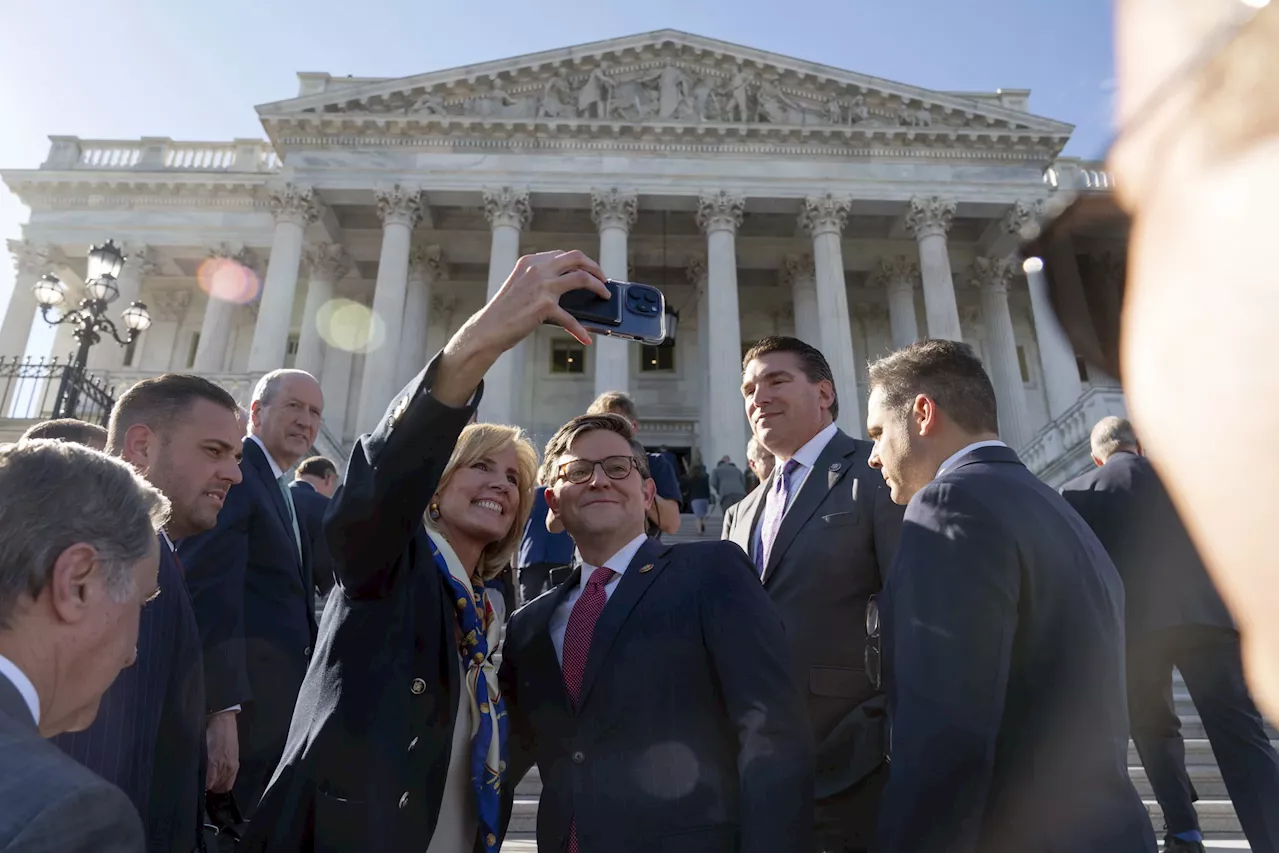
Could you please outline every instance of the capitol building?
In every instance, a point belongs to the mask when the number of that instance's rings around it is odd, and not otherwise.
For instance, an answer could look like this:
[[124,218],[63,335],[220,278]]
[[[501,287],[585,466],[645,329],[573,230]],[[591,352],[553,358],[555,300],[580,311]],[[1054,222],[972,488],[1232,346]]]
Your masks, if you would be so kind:
[[[38,315],[32,285],[47,272],[82,288],[87,246],[112,238],[127,253],[114,312],[136,298],[147,304],[154,323],[130,347],[94,346],[88,367],[118,392],[136,380],[170,370],[196,372],[222,383],[244,404],[258,376],[281,365],[306,369],[321,379],[327,408],[317,450],[337,459],[378,419],[395,393],[502,283],[521,253],[574,247],[598,258],[608,276],[657,285],[666,295],[671,335],[661,346],[643,346],[601,338],[588,348],[549,325],[500,360],[487,377],[480,418],[520,424],[541,441],[605,390],[627,390],[638,402],[642,442],[690,458],[743,460],[749,431],[739,390],[741,354],[764,335],[792,333],[821,348],[833,367],[844,430],[863,435],[866,361],[923,336],[965,340],[981,354],[997,392],[1002,436],[1040,477],[1057,484],[1088,466],[1087,431],[1102,415],[1124,412],[1120,389],[1079,362],[1055,321],[1038,275],[1030,283],[1015,260],[1016,235],[1048,195],[1107,187],[1101,166],[1060,156],[1073,127],[1032,113],[1028,91],[938,92],[669,29],[397,79],[339,77],[301,72],[297,95],[257,107],[265,138],[206,142],[53,138],[40,168],[0,171],[0,178],[32,212],[19,238],[8,241],[19,274],[0,329],[0,357],[20,357]],[[53,351],[64,358],[76,345],[61,325]],[[1119,249],[1093,262],[1117,264]]]

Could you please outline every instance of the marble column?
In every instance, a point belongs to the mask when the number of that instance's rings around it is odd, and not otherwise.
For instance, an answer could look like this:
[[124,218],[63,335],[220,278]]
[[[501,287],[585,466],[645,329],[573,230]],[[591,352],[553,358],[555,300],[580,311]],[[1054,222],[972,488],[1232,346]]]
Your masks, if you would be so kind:
[[0,357],[21,359],[24,355],[38,306],[32,289],[42,275],[52,272],[61,259],[61,253],[52,246],[36,244],[26,240],[10,239],[7,245],[13,256],[16,272],[13,290],[9,298],[0,330]]
[[153,318],[153,324],[139,340],[141,346],[134,360],[134,367],[140,370],[166,372],[173,369],[186,370],[185,360],[175,367],[175,351],[180,331],[191,301],[192,289],[188,287],[153,290],[148,294],[146,303]]
[[[599,230],[600,246],[599,263],[607,278],[624,281],[628,279],[628,237],[630,228],[637,218],[637,197],[635,193],[614,187],[606,190],[592,190],[592,217]],[[598,335],[593,339],[594,361],[594,389],[597,396],[609,391],[627,392],[629,383],[629,367],[630,345],[624,340]]]
[[976,257],[970,272],[970,281],[980,292],[981,312],[991,377],[996,397],[1000,436],[1011,448],[1021,449],[1031,437],[1025,395],[1008,301],[1008,288],[1015,268],[1012,258]]
[[[323,397],[325,402],[324,420],[330,434],[345,443],[349,432],[347,428],[349,402],[353,370],[353,354],[351,350],[338,347],[326,347],[324,354],[324,369],[320,379]],[[332,460],[342,469],[346,460]]]
[[[236,323],[241,305],[234,297],[242,295],[243,291],[237,287],[250,277],[257,277],[254,268],[257,258],[251,250],[225,243],[211,249],[200,277],[202,287],[208,294],[192,371],[201,374],[221,373],[225,370],[228,348]],[[219,279],[235,279],[237,286],[221,286]]]
[[812,254],[789,255],[784,258],[784,280],[789,283],[792,294],[795,332],[795,337],[816,347],[819,339],[819,312],[817,288]]
[[[397,185],[374,190],[378,214],[383,224],[383,237],[372,306],[371,335],[362,374],[359,410],[356,427],[359,434],[371,431],[385,412],[399,387],[396,383],[400,373],[400,339],[406,295],[412,232],[422,217],[421,189]],[[384,330],[380,341],[375,333],[379,323]]]
[[336,283],[347,276],[354,266],[354,261],[344,246],[327,242],[320,242],[308,248],[303,256],[309,275],[303,316],[294,366],[320,378],[325,370],[327,352],[332,335],[331,330],[321,328],[320,324],[324,321],[324,307],[334,299]]
[[[113,321],[124,338],[126,331],[120,323],[120,315],[132,302],[140,300],[142,285],[144,278],[154,275],[157,269],[157,257],[154,251],[145,244],[127,243],[124,248],[126,258],[117,282],[118,296],[110,305],[109,318]],[[124,365],[125,348],[108,338],[90,350],[88,365],[92,370],[105,371],[120,370]],[[149,330],[138,339],[136,346],[142,347]],[[134,369],[139,364],[135,350]]]
[[305,227],[318,218],[319,211],[312,188],[293,184],[285,184],[270,188],[268,198],[276,223],[273,241],[248,360],[248,373],[264,373],[282,367],[286,354],[302,253]]
[[[504,188],[483,191],[484,212],[491,226],[492,233],[486,301],[491,300],[498,292],[511,273],[520,255],[519,246],[520,233],[531,222],[532,212],[527,189]],[[480,420],[515,425],[517,418],[517,380],[523,373],[525,343],[501,355],[485,376],[485,392],[481,405]]]
[[849,435],[860,437],[865,429],[862,420],[845,277],[840,240],[847,219],[850,200],[828,194],[806,197],[799,219],[800,224],[812,237],[818,305],[823,306],[818,317],[818,347],[824,354],[832,371],[838,403],[837,424]]
[[887,292],[891,343],[896,351],[918,340],[919,335],[915,299],[915,293],[919,279],[918,264],[903,256],[880,258],[872,276],[873,282],[885,288]]
[[431,314],[432,288],[437,281],[448,280],[448,266],[444,259],[441,247],[437,245],[419,245],[411,249],[407,289],[401,335],[400,372],[396,383],[403,388],[428,362],[427,340]]
[[1041,270],[1034,268],[1026,272],[1034,324],[1044,380],[1050,420],[1056,419],[1077,402],[1081,394],[1082,388],[1074,350],[1061,326],[1053,309],[1048,293],[1046,280]]
[[905,222],[917,239],[926,312],[926,330],[929,338],[961,341],[962,337],[946,237],[951,226],[956,206],[955,200],[937,197],[917,197],[911,199]]
[[697,294],[697,331],[699,394],[699,412],[698,447],[702,463],[710,469],[715,466],[709,463],[711,450],[709,442],[710,418],[709,356],[710,350],[710,336],[709,297],[707,285],[707,268],[705,258],[694,256],[687,259],[686,278]]
[[748,436],[741,395],[741,352],[742,346],[736,266],[736,231],[743,219],[744,198],[722,190],[701,196],[696,218],[700,228],[707,234],[707,261],[708,377],[709,387],[707,435],[709,450],[708,466],[713,467],[724,455],[742,463]]

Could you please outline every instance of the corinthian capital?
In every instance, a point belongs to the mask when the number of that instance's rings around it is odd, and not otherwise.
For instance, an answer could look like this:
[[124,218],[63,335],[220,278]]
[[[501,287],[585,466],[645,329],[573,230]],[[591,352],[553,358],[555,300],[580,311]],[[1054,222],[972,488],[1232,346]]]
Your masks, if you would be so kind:
[[405,186],[397,183],[387,186],[376,187],[374,191],[377,213],[384,227],[393,224],[402,224],[412,229],[421,221],[422,215],[421,190],[415,187]]
[[1027,202],[1020,200],[1015,202],[1003,217],[1002,224],[1004,231],[1015,236],[1020,236],[1023,229],[1035,222],[1039,215],[1039,204],[1035,202]]
[[305,227],[319,217],[319,207],[312,187],[288,183],[274,185],[268,188],[268,199],[270,208],[277,221],[291,222]]
[[55,247],[45,244],[37,244],[29,240],[9,239],[6,244],[13,257],[16,272],[19,279],[28,278],[36,278],[49,272],[63,260],[62,253]]
[[238,243],[221,242],[209,249],[209,258],[216,259],[225,259],[234,261],[255,272],[258,272],[259,258],[253,250]]
[[591,215],[600,230],[607,228],[621,228],[628,231],[637,218],[638,201],[636,193],[615,187],[605,190],[593,190]]
[[442,248],[438,245],[416,245],[411,248],[409,259],[409,278],[432,283],[449,279],[448,265],[443,256]]
[[706,232],[722,230],[736,231],[742,221],[745,201],[742,196],[723,190],[703,194],[700,198],[696,219],[700,228]]
[[918,264],[905,256],[888,256],[879,258],[872,273],[872,281],[887,288],[891,292],[901,290],[913,290],[920,279],[920,274]]
[[133,242],[127,242],[124,246],[125,262],[121,273],[122,277],[127,274],[143,278],[153,275],[158,271],[159,263],[159,257],[153,248],[146,244]]
[[938,196],[921,197],[917,196],[911,199],[906,217],[906,225],[918,239],[933,235],[945,235],[951,226],[956,207],[955,199],[945,199]]
[[1015,272],[1017,265],[1012,257],[990,257],[980,256],[975,257],[970,268],[968,277],[971,284],[982,289],[1000,292],[1006,292]]
[[321,242],[306,248],[304,255],[304,261],[311,271],[311,275],[332,282],[336,282],[346,277],[354,266],[354,261],[344,245],[326,242]]
[[784,257],[783,276],[784,283],[793,287],[802,282],[813,283],[816,275],[813,259],[811,253],[801,255],[788,255]]
[[850,199],[827,194],[806,197],[799,218],[799,223],[812,237],[824,233],[841,233],[846,224],[850,206]]
[[181,320],[191,301],[191,291],[187,289],[163,289],[150,292],[147,299],[151,309],[159,320],[172,322]]
[[503,187],[498,189],[485,189],[482,194],[484,213],[493,229],[504,225],[522,230],[529,226],[532,216],[528,190]]

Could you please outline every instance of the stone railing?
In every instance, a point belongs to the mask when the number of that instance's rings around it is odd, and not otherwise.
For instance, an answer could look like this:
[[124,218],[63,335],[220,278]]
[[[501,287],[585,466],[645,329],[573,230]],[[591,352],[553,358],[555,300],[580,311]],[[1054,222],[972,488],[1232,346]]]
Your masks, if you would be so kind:
[[1094,424],[1108,415],[1126,416],[1127,412],[1121,388],[1114,386],[1095,386],[1086,390],[1079,400],[1059,417],[1042,428],[1019,452],[1019,456],[1029,469],[1047,483],[1057,487],[1088,468],[1090,456],[1089,436]]
[[1084,161],[1077,158],[1059,158],[1044,172],[1043,181],[1054,190],[1093,191],[1102,191],[1115,188],[1113,175],[1105,169],[1105,163],[1098,161]]
[[280,161],[269,142],[253,139],[238,139],[227,142],[181,142],[163,137],[153,137],[136,140],[89,140],[66,136],[51,137],[50,151],[41,169],[72,170],[201,171],[212,172],[268,173],[279,171]]

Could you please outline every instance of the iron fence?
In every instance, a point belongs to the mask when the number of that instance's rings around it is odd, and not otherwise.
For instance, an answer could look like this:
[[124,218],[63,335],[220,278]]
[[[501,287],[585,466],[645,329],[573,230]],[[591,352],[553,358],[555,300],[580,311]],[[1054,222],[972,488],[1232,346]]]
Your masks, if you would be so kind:
[[0,356],[0,416],[13,419],[40,420],[52,418],[72,417],[106,426],[114,401],[113,388],[107,386],[104,378],[90,373],[84,368],[57,358],[21,358]]

